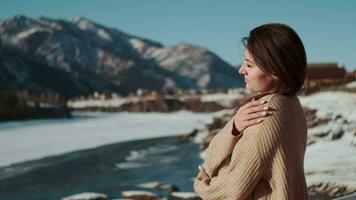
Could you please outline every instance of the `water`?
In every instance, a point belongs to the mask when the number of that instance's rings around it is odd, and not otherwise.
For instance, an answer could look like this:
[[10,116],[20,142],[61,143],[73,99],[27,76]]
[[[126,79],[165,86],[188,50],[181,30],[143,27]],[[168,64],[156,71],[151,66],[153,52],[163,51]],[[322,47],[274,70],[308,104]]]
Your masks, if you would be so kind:
[[185,134],[196,128],[202,128],[213,119],[214,113],[203,114],[184,112],[171,113],[74,113],[74,119],[34,120],[0,123],[0,199],[12,200],[27,199],[58,199],[75,194],[85,192],[92,192],[103,193],[112,198],[119,198],[123,190],[142,190],[151,191],[162,196],[167,196],[168,191],[143,188],[138,188],[138,184],[156,181],[160,181],[175,185],[182,191],[193,191],[193,183],[192,178],[196,176],[198,170],[197,166],[202,162],[199,156],[199,151],[197,145],[189,141],[181,144],[176,143],[176,135]]
[[100,146],[114,143],[158,137],[172,136],[190,133],[194,128],[203,129],[207,123],[211,122],[215,113],[197,113],[185,112],[163,113],[124,113],[74,113],[74,119],[36,120],[0,123],[0,167],[15,163],[37,159],[41,158]]
[[[178,187],[181,191],[193,191],[193,186],[192,178],[197,174],[197,166],[202,162],[198,154],[199,150],[196,144],[189,142],[178,144],[174,136],[151,139],[147,139],[107,145],[87,150],[83,150],[26,162],[0,168],[0,199],[14,200],[25,199],[30,200],[59,199],[74,194],[84,192],[95,192],[107,194],[111,198],[117,198],[121,197],[121,191],[128,190],[142,190],[142,188],[138,188],[137,184],[155,181],[161,181],[173,184]],[[144,189],[147,191],[151,191],[163,196],[167,195],[167,191],[163,191]]]

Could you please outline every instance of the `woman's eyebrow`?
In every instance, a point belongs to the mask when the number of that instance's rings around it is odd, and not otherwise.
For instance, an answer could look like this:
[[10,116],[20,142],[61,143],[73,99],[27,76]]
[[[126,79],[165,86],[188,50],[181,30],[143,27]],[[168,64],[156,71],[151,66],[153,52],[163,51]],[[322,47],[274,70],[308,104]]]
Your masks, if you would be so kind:
[[246,58],[243,59],[250,62],[253,64],[256,64],[250,60]]

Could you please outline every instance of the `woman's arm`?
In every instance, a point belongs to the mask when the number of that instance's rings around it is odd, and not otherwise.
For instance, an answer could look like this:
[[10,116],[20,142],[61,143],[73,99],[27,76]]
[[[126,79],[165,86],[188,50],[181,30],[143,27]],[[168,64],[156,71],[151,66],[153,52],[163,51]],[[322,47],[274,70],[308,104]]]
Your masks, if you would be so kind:
[[254,100],[240,107],[238,110],[221,131],[213,138],[206,151],[205,166],[207,174],[211,177],[215,176],[222,162],[230,156],[234,147],[242,134],[243,130],[250,126],[256,125],[262,121],[256,120],[266,115],[268,107],[265,106],[266,101],[256,101]]
[[[215,177],[212,177],[209,183],[203,182],[196,179],[194,183],[194,188],[197,194],[205,200],[211,200],[222,199],[227,200],[244,199],[250,196],[264,172],[265,168],[275,155],[275,148],[279,148],[280,139],[282,135],[281,122],[281,115],[277,114],[274,114],[265,118],[263,123],[245,129],[243,134],[234,148],[231,157],[230,161],[223,166]],[[274,111],[278,110],[281,104],[274,100],[271,100],[269,104]]]
[[259,151],[258,146],[256,142],[256,134],[250,133],[245,133],[241,138],[232,153],[230,163],[222,168],[220,170],[217,176],[211,178],[209,185],[206,182],[196,179],[194,183],[194,188],[196,192],[202,199],[207,200],[215,200],[220,199],[229,200],[244,199],[249,196],[258,182],[262,174],[262,164]]
[[237,132],[233,129],[233,125],[234,121],[232,117],[226,125],[214,136],[205,152],[205,157],[204,166],[205,170],[209,177],[213,177],[221,163],[232,154],[232,152],[240,136],[239,134],[235,135],[232,134]]

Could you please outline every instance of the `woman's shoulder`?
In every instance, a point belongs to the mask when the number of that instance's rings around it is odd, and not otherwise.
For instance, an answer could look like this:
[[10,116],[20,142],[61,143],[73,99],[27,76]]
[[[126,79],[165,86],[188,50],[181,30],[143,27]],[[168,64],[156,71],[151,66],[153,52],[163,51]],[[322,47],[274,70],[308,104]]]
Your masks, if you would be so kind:
[[275,106],[279,104],[284,104],[284,102],[291,102],[297,99],[297,96],[295,95],[289,95],[289,96],[277,93],[268,93],[266,94],[260,94],[253,97],[251,97],[255,99],[256,100],[264,100],[268,102],[268,105],[275,105]]
[[245,140],[251,139],[259,142],[256,143],[265,143],[272,140],[270,139],[266,140],[266,138],[279,138],[283,137],[283,131],[286,124],[285,120],[287,119],[288,114],[286,109],[281,109],[281,103],[284,101],[282,96],[275,94],[271,94],[259,99],[268,100],[269,114],[265,117],[264,117],[262,122],[258,124],[251,126],[247,127],[243,132],[245,136]]
[[294,108],[293,104],[294,100],[298,97],[294,96],[288,96],[281,94],[275,93],[272,93],[268,94],[260,95],[259,98],[255,99],[256,100],[263,100],[267,101],[267,105],[269,108],[269,112],[273,113],[268,115],[263,119],[262,123],[249,127],[247,131],[254,131],[262,129],[265,129],[272,126],[275,127],[281,127],[285,121],[286,119],[291,117],[291,112],[293,113]]

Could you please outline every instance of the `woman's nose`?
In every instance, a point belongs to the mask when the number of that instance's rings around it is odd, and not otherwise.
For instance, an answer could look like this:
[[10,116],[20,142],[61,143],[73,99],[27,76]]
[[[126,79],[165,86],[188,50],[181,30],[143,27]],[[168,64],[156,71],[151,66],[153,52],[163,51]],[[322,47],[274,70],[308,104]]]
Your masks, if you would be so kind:
[[242,65],[241,66],[238,72],[239,72],[239,74],[243,75],[245,73],[244,64]]

